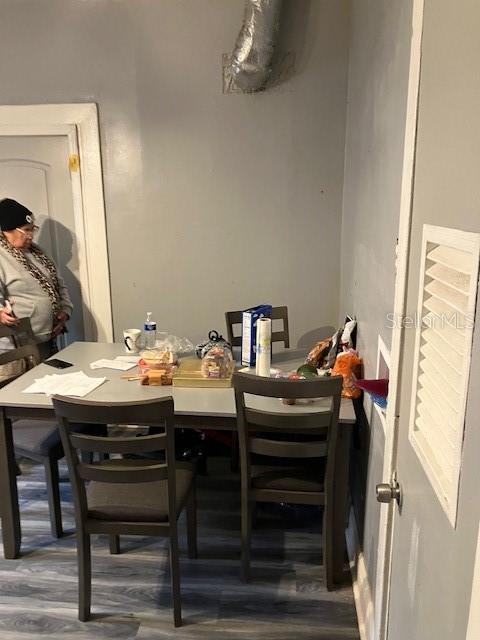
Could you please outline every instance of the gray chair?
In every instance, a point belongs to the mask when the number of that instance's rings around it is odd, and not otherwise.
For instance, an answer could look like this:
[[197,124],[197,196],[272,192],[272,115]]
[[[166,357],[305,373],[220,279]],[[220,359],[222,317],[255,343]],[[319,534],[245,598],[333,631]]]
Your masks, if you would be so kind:
[[[282,320],[283,324],[282,330],[278,331],[274,331],[272,326],[272,344],[275,342],[283,342],[285,349],[290,347],[289,333],[288,310],[287,306],[280,306],[278,307],[273,307],[271,317],[272,321],[278,320]],[[241,347],[242,343],[242,334],[236,333],[236,327],[242,327],[243,311],[229,311],[225,313],[225,319],[226,323],[228,340],[232,347]],[[231,444],[231,471],[238,471],[238,461],[239,457],[238,450],[238,437],[233,433]]]
[[[72,400],[54,396],[53,402],[67,459],[74,495],[77,538],[79,593],[79,620],[89,620],[91,605],[91,553],[90,538],[92,534],[109,534],[111,541],[111,550],[119,552],[118,535],[137,535],[168,536],[170,541],[170,559],[174,620],[175,627],[182,625],[177,520],[182,510],[186,507],[187,521],[187,535],[189,558],[197,557],[196,531],[195,467],[188,463],[175,462],[174,425],[174,406],[172,397],[141,402],[107,404],[82,400]],[[98,423],[128,423],[151,427],[164,427],[164,432],[141,436],[101,437],[73,431],[72,424]],[[155,459],[112,459],[91,464],[82,463],[76,451],[138,455],[159,450],[165,450],[165,463]]]
[[[278,307],[273,307],[271,317],[272,321],[279,320],[283,320],[283,329],[280,331],[272,331],[272,343],[277,342],[283,342],[286,349],[290,347],[289,335],[288,308],[285,306],[280,306]],[[226,323],[228,340],[233,347],[239,347],[242,343],[242,336],[237,334],[236,333],[234,327],[242,325],[242,311],[229,311],[225,313],[225,319]]]
[[[33,460],[44,465],[52,536],[59,539],[63,534],[59,482],[58,460],[64,456],[63,450],[56,422],[21,419],[13,423],[13,435],[15,451],[17,455]],[[0,365],[6,365],[10,363],[24,363],[24,367],[18,368],[18,372],[11,377],[0,382],[0,388],[20,376],[22,372],[34,366],[40,362],[39,352],[34,342],[30,327],[30,322],[27,318],[20,320],[19,327],[7,327],[0,324],[0,337],[9,337],[17,347],[13,349],[0,354]]]
[[[252,520],[252,513],[256,502],[267,502],[318,505],[324,506],[323,521],[323,560],[327,587],[330,591],[333,587],[332,549],[335,542],[332,537],[333,525],[331,498],[333,490],[338,420],[342,386],[342,376],[294,381],[267,378],[236,372],[233,377],[237,414],[240,455],[241,485],[241,542],[242,546],[241,575],[246,582],[250,575],[250,555]],[[331,399],[330,408],[323,412],[310,412],[307,405],[302,413],[283,411],[279,400],[279,411],[254,409],[245,404],[245,394],[271,398],[306,399],[327,397]],[[259,455],[263,464],[254,464]],[[268,460],[278,464],[265,464],[263,460]]]

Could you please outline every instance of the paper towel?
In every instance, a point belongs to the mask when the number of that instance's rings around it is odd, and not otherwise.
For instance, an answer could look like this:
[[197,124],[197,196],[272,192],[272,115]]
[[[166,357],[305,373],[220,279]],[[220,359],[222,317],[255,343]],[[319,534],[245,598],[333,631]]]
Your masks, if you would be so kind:
[[268,377],[270,376],[271,354],[271,318],[259,318],[257,322],[256,358],[256,375],[261,376]]

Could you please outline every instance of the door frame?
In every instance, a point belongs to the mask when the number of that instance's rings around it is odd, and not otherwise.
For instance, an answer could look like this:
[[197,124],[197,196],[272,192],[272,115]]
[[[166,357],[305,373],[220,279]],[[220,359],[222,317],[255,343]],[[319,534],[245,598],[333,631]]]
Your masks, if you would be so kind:
[[[399,388],[404,330],[404,322],[410,237],[418,110],[421,64],[421,55],[424,7],[424,0],[413,0],[412,23],[412,36],[411,40],[403,162],[400,201],[398,247],[394,297],[392,338],[388,404],[386,414],[386,427],[382,482],[390,482],[396,463],[396,448],[399,419]],[[392,543],[395,524],[395,509],[393,503],[381,506],[380,513],[374,612],[374,640],[387,640],[391,568]]]
[[68,139],[70,157],[79,156],[79,168],[75,169],[75,162],[70,170],[74,213],[79,255],[79,271],[82,296],[93,320],[85,325],[86,340],[113,342],[113,326],[103,185],[97,105],[93,103],[70,104],[0,105],[0,136],[43,135],[66,135]]

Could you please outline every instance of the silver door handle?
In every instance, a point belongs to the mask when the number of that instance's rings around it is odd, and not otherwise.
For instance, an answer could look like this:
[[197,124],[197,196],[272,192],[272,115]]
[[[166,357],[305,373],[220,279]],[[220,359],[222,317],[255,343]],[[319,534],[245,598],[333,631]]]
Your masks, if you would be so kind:
[[402,493],[401,488],[396,478],[395,472],[390,483],[381,483],[376,485],[376,498],[378,502],[383,503],[389,503],[395,500],[400,508],[402,500]]

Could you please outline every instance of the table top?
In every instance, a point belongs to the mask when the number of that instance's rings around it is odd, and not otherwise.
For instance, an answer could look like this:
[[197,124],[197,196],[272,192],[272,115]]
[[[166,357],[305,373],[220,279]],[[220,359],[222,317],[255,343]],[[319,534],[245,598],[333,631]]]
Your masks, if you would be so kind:
[[[170,386],[144,386],[135,381],[129,381],[121,377],[127,372],[110,369],[90,369],[90,363],[101,358],[114,358],[119,355],[125,355],[123,344],[109,343],[76,342],[61,351],[56,357],[71,362],[74,366],[64,370],[55,369],[45,364],[40,364],[0,390],[0,406],[34,409],[41,408],[48,408],[52,406],[51,399],[43,394],[22,393],[36,379],[48,374],[57,374],[81,371],[92,377],[106,377],[107,381],[89,394],[86,399],[99,402],[130,402],[172,396],[175,404],[175,412],[180,415],[234,418],[236,414],[234,393],[232,388],[220,389],[174,387]],[[277,399],[252,397],[247,402],[250,406],[264,410],[295,414],[313,410],[324,411],[329,407],[329,399],[324,399],[313,402],[307,406],[303,405],[286,406]],[[273,363],[275,367],[292,369],[299,359],[299,353],[292,350],[274,356]],[[339,422],[349,424],[356,422],[352,401],[348,399],[342,399]]]

